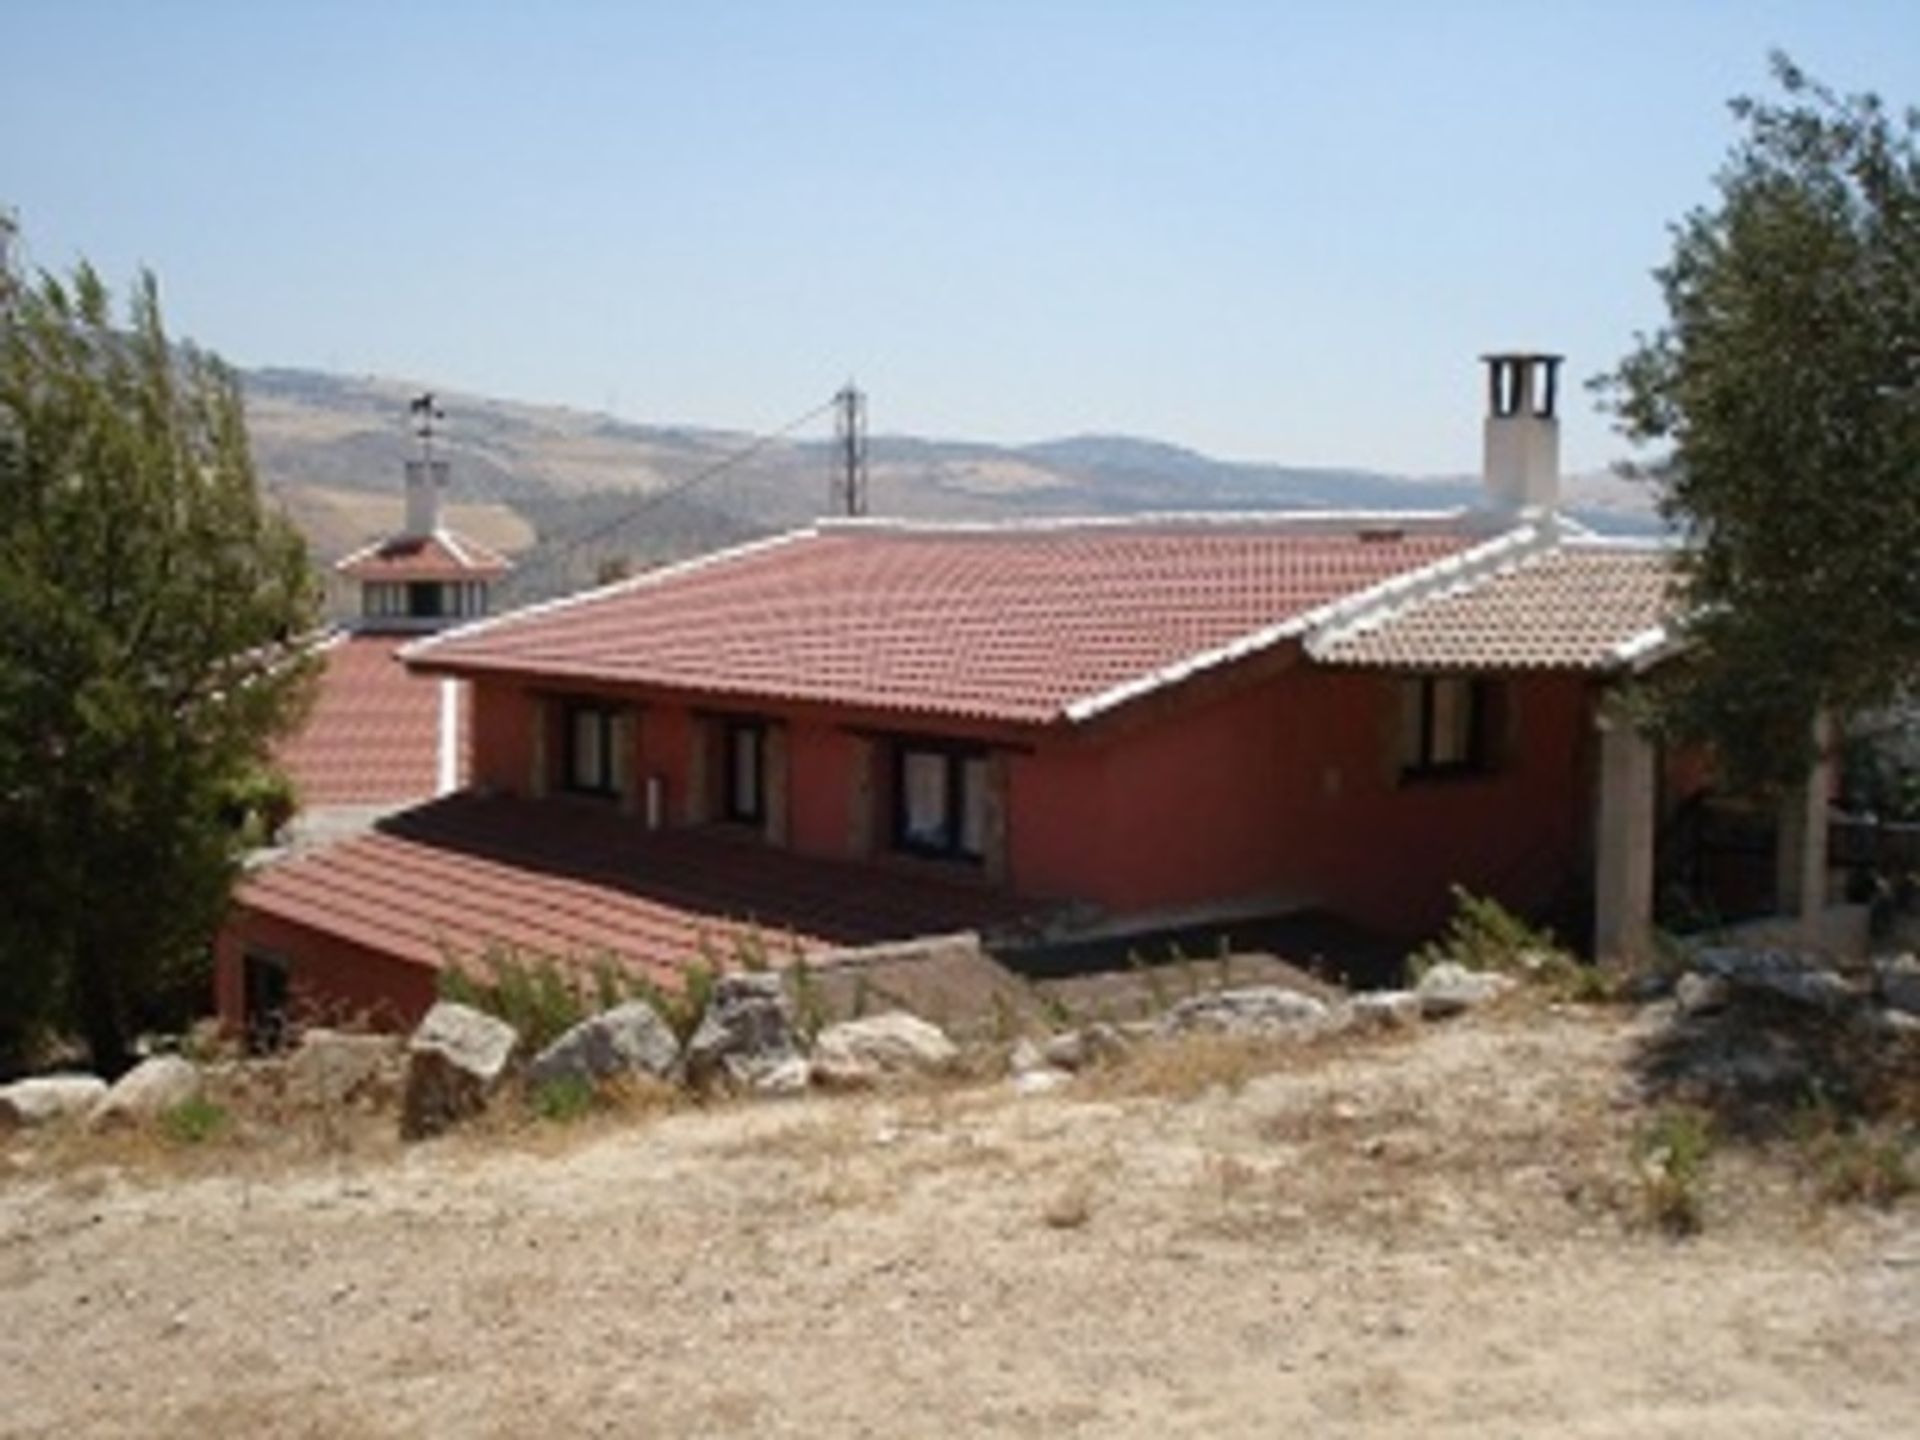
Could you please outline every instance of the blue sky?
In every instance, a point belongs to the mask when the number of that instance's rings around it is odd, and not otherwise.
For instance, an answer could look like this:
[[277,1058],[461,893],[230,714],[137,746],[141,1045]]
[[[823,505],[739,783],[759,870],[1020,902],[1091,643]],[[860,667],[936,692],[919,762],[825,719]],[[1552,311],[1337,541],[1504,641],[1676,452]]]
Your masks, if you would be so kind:
[[[159,272],[172,326],[240,363],[327,367],[666,421],[767,428],[810,408],[851,373],[870,391],[875,429],[1014,442],[1089,431],[1147,434],[1227,456],[1443,473],[1478,466],[1481,350],[1515,344],[1563,350],[1576,377],[1604,368],[1660,313],[1652,279],[1671,220],[1702,199],[1734,133],[1725,99],[1766,86],[1765,52],[1778,45],[1835,86],[1920,102],[1920,4],[1800,3],[1063,4],[322,4],[0,0],[0,202],[19,210],[35,263],[62,267],[84,253],[118,283],[146,264]],[[1620,449],[1579,393],[1566,424],[1566,462],[1590,469]]]

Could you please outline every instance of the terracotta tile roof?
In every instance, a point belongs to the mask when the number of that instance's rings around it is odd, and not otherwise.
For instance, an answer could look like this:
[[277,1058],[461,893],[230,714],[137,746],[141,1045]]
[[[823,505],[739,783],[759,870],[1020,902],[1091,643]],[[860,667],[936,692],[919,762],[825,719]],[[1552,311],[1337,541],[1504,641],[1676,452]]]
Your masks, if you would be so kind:
[[[411,673],[395,653],[412,636],[356,633],[322,643],[323,667],[314,706],[302,728],[281,744],[275,759],[294,781],[303,807],[351,804],[394,804],[431,797],[438,792],[441,687],[435,678]],[[460,709],[460,780],[468,773],[467,703]]]
[[605,955],[665,978],[699,957],[703,934],[728,956],[733,935],[757,926],[775,963],[787,958],[789,933],[808,953],[992,925],[1035,913],[1038,905],[987,888],[806,857],[735,838],[696,831],[647,832],[632,819],[602,808],[461,794],[391,817],[370,833],[256,870],[240,885],[237,904],[416,963],[439,968],[448,948],[470,957],[495,940],[555,958],[588,961]]
[[503,574],[513,567],[501,554],[467,537],[443,529],[426,536],[393,536],[350,554],[336,563],[335,570],[346,578],[372,581],[453,580],[487,578]]
[[1024,723],[1073,718],[1104,694],[1150,681],[1167,667],[1195,667],[1217,651],[1474,544],[1476,537],[1429,517],[1403,517],[1378,527],[1351,516],[975,526],[825,525],[451,632],[410,650],[419,662],[458,671],[499,670]]
[[1393,668],[1456,669],[1565,668],[1597,671],[1625,665],[1663,643],[1676,610],[1671,552],[1649,546],[1570,540],[1479,576],[1315,636],[1306,643],[1309,653],[1322,663]]

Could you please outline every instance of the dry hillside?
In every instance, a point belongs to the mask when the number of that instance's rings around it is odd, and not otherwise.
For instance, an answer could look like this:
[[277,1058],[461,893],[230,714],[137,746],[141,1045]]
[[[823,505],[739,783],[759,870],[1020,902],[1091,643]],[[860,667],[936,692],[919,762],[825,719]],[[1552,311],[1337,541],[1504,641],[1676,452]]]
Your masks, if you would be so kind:
[[1017,1098],[1001,1080],[903,1094],[621,1113],[561,1129],[522,1120],[400,1151],[386,1131],[339,1129],[255,1151],[11,1141],[0,1183],[1,1433],[11,1436],[141,1435],[1126,1435],[1884,1437],[1910,1432],[1920,1405],[1920,1221],[1911,1202],[1890,1210],[1819,1203],[1762,1153],[1717,1151],[1704,1180],[1705,1232],[1677,1241],[1648,1226],[1631,1141],[1646,1117],[1632,1082],[1648,1022],[1624,1013],[1527,1001],[1420,1031],[1276,1049],[1205,1040],[1155,1049],[1042,1096]]

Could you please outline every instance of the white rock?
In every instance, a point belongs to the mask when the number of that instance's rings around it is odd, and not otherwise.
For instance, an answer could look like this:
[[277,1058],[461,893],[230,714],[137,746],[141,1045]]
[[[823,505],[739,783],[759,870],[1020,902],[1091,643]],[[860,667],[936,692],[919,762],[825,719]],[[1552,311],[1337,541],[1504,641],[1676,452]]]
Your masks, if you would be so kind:
[[1448,1017],[1497,999],[1514,989],[1518,982],[1511,977],[1497,972],[1472,970],[1455,962],[1445,961],[1432,966],[1421,977],[1416,987],[1423,1015],[1430,1019]]
[[83,1118],[108,1092],[108,1085],[96,1076],[78,1074],[59,1074],[25,1079],[0,1088],[0,1131],[36,1127],[64,1120]]
[[812,1067],[807,1057],[796,1055],[761,1068],[753,1074],[751,1085],[755,1093],[768,1096],[789,1096],[804,1093],[813,1081]]
[[1029,1038],[1023,1037],[1016,1041],[1009,1053],[1008,1062],[1008,1074],[1016,1076],[1048,1068],[1047,1061],[1040,1047]]
[[401,1121],[402,1135],[414,1139],[438,1134],[460,1120],[483,1110],[504,1074],[519,1039],[516,1030],[506,1022],[456,1002],[441,1001],[431,1009],[408,1041],[408,1063]]
[[716,980],[705,1017],[685,1049],[686,1076],[697,1087],[721,1079],[744,1088],[757,1088],[762,1076],[801,1056],[791,1005],[780,976],[769,971],[725,974]]
[[905,1011],[893,1011],[834,1024],[816,1036],[813,1059],[817,1065],[870,1071],[880,1076],[935,1074],[950,1070],[959,1058],[958,1048],[940,1028]]
[[1260,986],[1203,994],[1180,1001],[1161,1018],[1160,1027],[1165,1034],[1202,1031],[1229,1033],[1258,1033],[1309,1032],[1326,1023],[1330,1008],[1317,998],[1278,986]]
[[1014,1075],[1011,1082],[1016,1095],[1031,1096],[1047,1093],[1069,1084],[1073,1077],[1065,1071],[1043,1067],[1025,1071]]
[[527,1077],[534,1085],[563,1078],[591,1082],[618,1076],[644,1074],[659,1078],[671,1077],[679,1063],[679,1043],[664,1019],[644,1000],[632,1000],[577,1023],[542,1051],[528,1066]]
[[151,1121],[165,1112],[199,1097],[204,1087],[200,1070],[181,1056],[168,1054],[149,1057],[122,1076],[94,1106],[88,1117],[89,1127],[99,1129],[135,1125]]
[[1920,1017],[1920,957],[1906,954],[1877,962],[1875,968],[1876,989],[1884,1005],[1890,1010]]
[[1674,989],[1674,1007],[1683,1015],[1704,1015],[1724,1009],[1731,999],[1732,991],[1728,982],[1721,977],[1690,971],[1680,977]]
[[1800,1004],[1827,1010],[1839,1010],[1861,998],[1845,978],[1808,958],[1785,951],[1773,950],[1749,951],[1727,948],[1709,948],[1698,951],[1693,959],[1697,970],[1722,979],[1738,989],[1764,991]]
[[1346,1004],[1356,1024],[1363,1028],[1393,1029],[1414,1026],[1423,1016],[1423,1003],[1420,995],[1411,991],[1394,990],[1390,991],[1367,991],[1354,994]]

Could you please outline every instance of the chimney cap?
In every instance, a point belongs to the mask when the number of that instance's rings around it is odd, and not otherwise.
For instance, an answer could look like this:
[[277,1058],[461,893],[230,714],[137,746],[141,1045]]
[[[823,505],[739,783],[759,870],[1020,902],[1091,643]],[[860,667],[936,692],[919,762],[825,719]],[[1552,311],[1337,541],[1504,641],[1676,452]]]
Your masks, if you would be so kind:
[[1553,352],[1517,348],[1508,350],[1495,350],[1484,353],[1479,357],[1483,363],[1508,362],[1514,361],[1527,362],[1543,362],[1562,363],[1565,358],[1564,354]]

